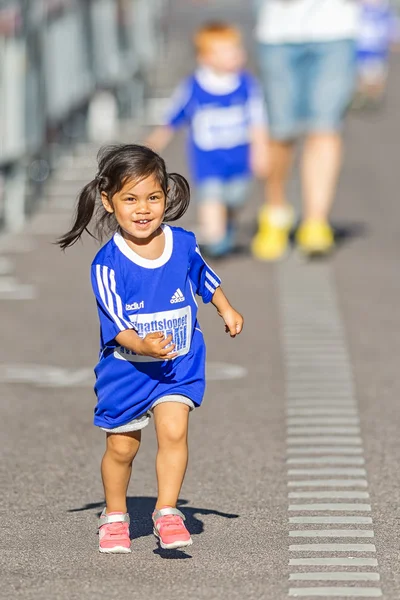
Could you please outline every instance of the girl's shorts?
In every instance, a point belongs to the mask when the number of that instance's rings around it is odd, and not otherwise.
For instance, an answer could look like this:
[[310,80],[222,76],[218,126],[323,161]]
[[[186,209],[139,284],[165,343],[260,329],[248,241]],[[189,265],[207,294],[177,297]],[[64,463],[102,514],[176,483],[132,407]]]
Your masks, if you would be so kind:
[[147,412],[139,417],[125,424],[115,428],[109,429],[101,427],[102,430],[108,433],[125,433],[140,430],[144,428],[149,424],[152,411],[156,405],[166,402],[175,402],[184,404],[190,407],[190,411],[194,410],[195,406],[192,400],[185,396],[176,394],[174,395],[170,395],[164,396],[156,400]]

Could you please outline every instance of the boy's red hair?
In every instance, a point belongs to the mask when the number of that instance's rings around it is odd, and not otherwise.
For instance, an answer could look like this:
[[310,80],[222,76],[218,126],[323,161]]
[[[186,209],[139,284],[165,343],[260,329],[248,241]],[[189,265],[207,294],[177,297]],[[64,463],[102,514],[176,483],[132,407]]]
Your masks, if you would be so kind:
[[242,41],[242,36],[240,30],[234,26],[226,23],[212,22],[213,23],[208,23],[199,28],[194,36],[194,45],[198,54],[201,54],[205,52],[209,49],[210,44],[215,41],[227,40],[239,43]]

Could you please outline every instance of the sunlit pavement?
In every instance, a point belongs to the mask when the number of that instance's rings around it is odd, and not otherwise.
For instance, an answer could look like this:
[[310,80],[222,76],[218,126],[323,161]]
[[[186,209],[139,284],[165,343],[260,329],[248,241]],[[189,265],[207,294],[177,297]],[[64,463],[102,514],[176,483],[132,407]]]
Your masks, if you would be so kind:
[[[262,198],[259,185],[242,216],[241,250],[229,259],[214,264],[234,305],[245,314],[244,334],[234,341],[225,335],[222,322],[210,305],[201,309],[201,321],[208,345],[209,381],[205,403],[191,418],[191,459],[180,502],[195,542],[188,552],[160,551],[152,534],[151,516],[156,494],[154,467],[155,437],[150,425],[135,465],[129,495],[133,539],[131,556],[103,556],[97,552],[96,523],[103,504],[99,466],[104,444],[103,434],[91,426],[94,400],[92,368],[97,359],[98,323],[89,280],[89,266],[97,246],[88,238],[64,254],[51,242],[70,225],[74,194],[94,173],[94,148],[82,147],[64,163],[48,187],[48,197],[23,234],[0,239],[0,299],[2,342],[0,349],[1,417],[1,584],[0,599],[66,600],[104,598],[285,600],[289,596],[330,598],[375,597],[396,600],[400,597],[398,547],[400,384],[398,358],[400,351],[400,279],[398,275],[400,205],[398,199],[397,149],[400,131],[397,110],[400,81],[400,60],[394,57],[387,103],[381,112],[352,115],[346,128],[347,156],[332,220],[338,232],[338,250],[328,262],[307,264],[293,253],[279,265],[256,264],[246,249],[253,232],[255,215]],[[234,18],[250,31],[248,9],[240,2],[196,3],[173,0],[167,33],[173,41],[167,60],[171,79],[160,79],[159,94],[166,93],[191,66],[191,54],[180,49],[193,25],[205,16]],[[170,171],[185,171],[180,135],[165,154]],[[194,226],[193,207],[182,224]],[[137,140],[143,133],[134,126],[131,135]],[[300,192],[294,184],[292,191],[296,201]]]

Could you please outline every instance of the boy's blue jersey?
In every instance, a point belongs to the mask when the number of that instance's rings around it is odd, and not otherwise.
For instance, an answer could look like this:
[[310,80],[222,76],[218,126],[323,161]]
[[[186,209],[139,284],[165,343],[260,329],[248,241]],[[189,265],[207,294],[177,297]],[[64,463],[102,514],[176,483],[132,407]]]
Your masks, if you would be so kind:
[[[197,304],[195,296],[200,295],[205,303],[209,302],[221,281],[203,259],[197,246],[194,234],[179,228],[164,225],[165,248],[161,257],[156,260],[144,259],[134,252],[118,232],[100,249],[92,264],[92,287],[96,297],[100,324],[100,359],[95,369],[96,379],[95,390],[97,398],[94,421],[95,425],[107,428],[113,428],[125,424],[146,412],[158,398],[171,394],[180,394],[188,397],[198,406],[202,402],[205,386],[205,346],[202,333],[197,319]],[[149,333],[162,332],[165,336],[172,335],[178,357],[169,361],[138,355],[118,344],[115,339],[118,334],[128,329],[134,329],[142,339]]]
[[374,59],[386,60],[389,54],[390,44],[398,38],[398,24],[396,15],[387,1],[380,4],[375,4],[363,3],[361,12],[360,25],[357,47],[357,55],[359,61]]
[[207,70],[200,70],[184,80],[173,96],[165,124],[176,129],[184,124],[189,126],[188,146],[189,164],[192,176],[196,183],[212,178],[227,180],[237,177],[250,175],[249,151],[251,126],[266,126],[266,115],[262,93],[257,81],[250,73],[244,72],[233,75],[233,83],[228,90],[214,90],[215,82]]

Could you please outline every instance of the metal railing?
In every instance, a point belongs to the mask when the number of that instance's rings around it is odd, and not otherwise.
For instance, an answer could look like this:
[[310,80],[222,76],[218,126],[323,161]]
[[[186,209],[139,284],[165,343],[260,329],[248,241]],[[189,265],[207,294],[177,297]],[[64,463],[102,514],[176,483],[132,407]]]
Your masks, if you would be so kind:
[[158,57],[161,36],[160,25],[165,0],[0,0],[0,230],[17,231],[23,226],[27,216],[34,208],[35,200],[40,194],[40,186],[49,176],[59,149],[87,138],[88,113],[91,103],[99,92],[106,91],[114,96],[119,115],[128,118],[141,108],[147,71]]

